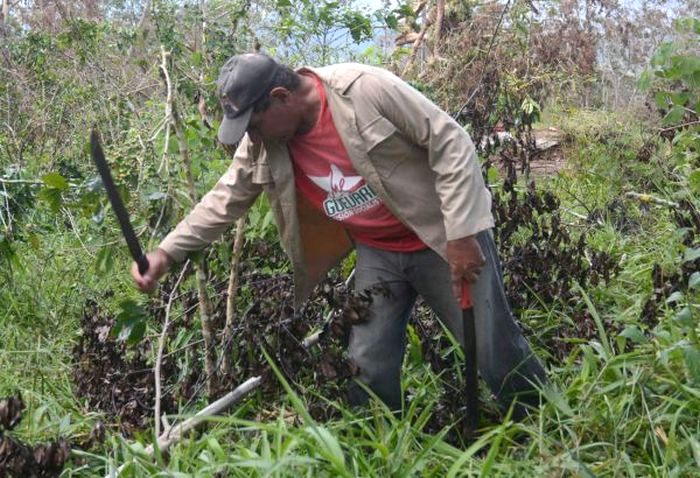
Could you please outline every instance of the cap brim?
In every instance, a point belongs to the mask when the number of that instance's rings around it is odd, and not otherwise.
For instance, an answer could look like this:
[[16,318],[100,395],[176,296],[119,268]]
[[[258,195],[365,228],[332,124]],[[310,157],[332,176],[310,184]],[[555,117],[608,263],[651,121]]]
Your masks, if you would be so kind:
[[248,127],[252,113],[252,108],[249,108],[248,110],[233,119],[229,119],[225,115],[218,131],[218,138],[221,143],[228,145],[233,145],[239,142],[245,133]]

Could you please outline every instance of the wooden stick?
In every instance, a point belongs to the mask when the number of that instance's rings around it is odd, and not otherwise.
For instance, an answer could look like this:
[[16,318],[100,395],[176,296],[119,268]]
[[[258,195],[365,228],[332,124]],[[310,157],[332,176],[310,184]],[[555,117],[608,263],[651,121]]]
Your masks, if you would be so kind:
[[33,180],[11,179],[7,179],[0,177],[0,183],[5,184],[22,184],[39,185],[43,185],[44,183],[43,181],[37,180]]
[[425,18],[423,24],[419,33],[413,45],[409,59],[402,72],[402,77],[406,76],[406,75],[411,69],[417,55],[418,50],[429,27],[432,25],[433,21],[429,13]]
[[[164,431],[157,441],[157,445],[160,451],[165,451],[173,444],[179,441],[188,432],[205,422],[206,418],[217,415],[228,409],[234,404],[261,384],[262,379],[259,375],[251,378],[223,397],[203,409],[194,416],[175,426]],[[126,463],[118,468],[115,472],[109,471],[104,478],[109,478],[118,477],[127,465]],[[146,449],[146,453],[151,457],[154,452],[154,447],[151,443]]]
[[[256,376],[251,378],[223,397],[212,403],[203,409],[194,416],[175,426],[166,431],[158,438],[158,446],[161,451],[166,451],[173,444],[179,441],[185,433],[195,428],[204,421],[208,417],[218,415],[225,411],[242,398],[260,385],[262,380],[261,376]],[[148,454],[152,454],[154,450],[153,445],[149,445],[146,450]]]
[[641,203],[651,203],[673,207],[678,207],[679,205],[678,203],[664,199],[659,198],[646,194],[634,192],[627,192],[625,195],[626,197],[638,199]]
[[445,0],[437,0],[436,7],[436,16],[434,32],[433,45],[433,59],[437,59],[439,56],[439,49],[441,41],[442,26],[443,22],[445,7]]
[[[170,323],[170,313],[174,297],[180,283],[184,277],[191,261],[188,260],[184,265],[179,276],[170,293],[165,313],[165,318],[163,328],[159,339],[156,362],[154,368],[155,390],[155,435],[160,437],[161,409],[161,398],[162,394],[161,379],[161,371],[163,352],[166,338]],[[170,428],[166,424],[165,429]]]
[[[210,396],[214,393],[217,378],[215,364],[216,360],[215,339],[215,333],[212,322],[212,307],[206,287],[206,277],[204,271],[204,259],[199,259],[195,264],[197,291],[198,289],[200,320],[203,338],[205,339],[205,371],[207,378],[207,391]],[[198,200],[192,168],[192,164],[181,118],[177,112],[175,99],[167,66],[169,54],[161,44],[162,61],[161,66],[166,82],[169,87],[166,102],[166,116],[175,133],[178,144],[180,156],[182,160],[189,196],[194,207]]]
[[244,242],[244,237],[246,217],[245,215],[237,220],[236,225],[236,230],[232,253],[229,282],[227,294],[226,320],[221,345],[223,343],[221,371],[222,375],[226,375],[230,374],[233,367],[232,360],[232,354],[233,350],[232,341],[235,317],[235,304],[238,292],[239,272],[240,259]]

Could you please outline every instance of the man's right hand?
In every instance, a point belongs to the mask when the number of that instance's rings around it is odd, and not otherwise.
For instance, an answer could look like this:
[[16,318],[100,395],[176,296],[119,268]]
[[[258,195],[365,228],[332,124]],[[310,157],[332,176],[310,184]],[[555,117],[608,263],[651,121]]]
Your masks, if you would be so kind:
[[146,254],[149,264],[149,268],[143,276],[139,273],[137,262],[132,262],[131,274],[138,288],[143,292],[148,293],[152,292],[155,288],[159,279],[168,271],[173,261],[171,257],[166,252],[161,249],[157,249]]

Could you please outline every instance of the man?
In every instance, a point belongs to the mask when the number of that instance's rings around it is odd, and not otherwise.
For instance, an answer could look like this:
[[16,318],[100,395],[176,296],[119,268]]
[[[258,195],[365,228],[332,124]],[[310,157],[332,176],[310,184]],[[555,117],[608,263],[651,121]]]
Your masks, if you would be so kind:
[[[239,144],[230,168],[193,210],[148,257],[151,267],[142,277],[134,263],[132,274],[140,289],[150,291],[174,261],[182,261],[187,253],[208,246],[251,206],[261,191],[268,194],[283,244],[294,268],[296,304],[303,302],[320,279],[353,248],[357,248],[356,289],[361,290],[381,283],[390,293],[375,295],[367,321],[351,330],[349,354],[360,369],[358,378],[393,409],[401,409],[400,371],[405,345],[405,329],[418,293],[457,337],[462,338],[462,313],[457,299],[462,281],[470,282],[476,320],[478,361],[481,375],[504,407],[519,395],[533,393],[536,384],[546,381],[545,374],[514,321],[506,300],[492,231],[491,197],[483,182],[474,147],[468,135],[451,117],[407,84],[385,70],[356,64],[342,64],[317,69],[303,68],[296,72],[259,53],[234,56],[223,67],[217,84],[224,115],[217,137],[226,145]],[[352,404],[363,404],[369,399],[364,388],[356,384],[349,390]]]

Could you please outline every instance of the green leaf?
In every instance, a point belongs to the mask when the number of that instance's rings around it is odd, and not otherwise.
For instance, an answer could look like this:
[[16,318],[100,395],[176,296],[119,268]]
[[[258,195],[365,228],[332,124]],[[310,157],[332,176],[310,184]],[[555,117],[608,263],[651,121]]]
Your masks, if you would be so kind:
[[193,66],[198,67],[202,66],[204,58],[203,57],[202,53],[199,51],[195,51],[191,56],[191,61]]
[[683,77],[688,78],[695,74],[695,72],[700,71],[700,57],[687,55],[678,55],[671,58],[671,62],[674,67],[678,69],[679,72]]
[[167,194],[163,192],[159,191],[155,191],[155,192],[150,193],[144,198],[148,201],[157,201],[163,199],[167,197]]
[[95,265],[95,268],[98,274],[105,275],[109,273],[112,269],[114,264],[114,248],[111,246],[104,247],[98,252]]
[[395,10],[400,16],[404,17],[415,17],[416,15],[410,4],[411,3],[406,2],[402,4]]
[[421,340],[414,328],[410,323],[407,328],[408,336],[407,346],[408,358],[411,363],[418,366],[425,362],[423,360],[422,347]]
[[499,174],[497,168],[494,166],[490,166],[487,171],[487,179],[489,184],[493,184],[497,183],[499,178]]
[[659,91],[654,95],[654,99],[656,104],[659,109],[665,110],[669,107],[671,103],[670,94],[665,91]]
[[343,469],[343,465],[345,458],[342,449],[338,440],[328,429],[322,426],[317,425],[313,426],[307,427],[306,431],[316,440],[321,454],[339,469]]
[[130,300],[127,300],[120,303],[121,310],[117,316],[115,325],[111,331],[112,335],[117,336],[119,340],[126,340],[128,344],[133,345],[137,343],[142,339],[146,329],[146,312],[142,306]]
[[68,183],[65,178],[58,173],[54,172],[46,175],[42,177],[42,181],[48,186],[60,190],[65,190],[69,188]]
[[695,170],[690,174],[688,179],[690,188],[697,194],[700,194],[700,170]]
[[700,383],[700,351],[696,346],[691,345],[684,348],[684,356],[686,367],[691,378],[693,382],[697,384]]
[[668,112],[663,119],[663,125],[671,125],[676,124],[681,122],[686,113],[686,109],[681,106],[674,105]]
[[396,16],[392,13],[391,13],[385,17],[385,22],[388,27],[393,30],[397,30],[398,28],[398,20]]
[[638,326],[634,325],[629,325],[618,335],[627,338],[633,342],[640,344],[646,343],[648,341],[647,338]]
[[699,286],[700,284],[700,272],[694,272],[689,278],[688,283],[688,287],[689,289],[693,289]]
[[263,234],[265,233],[272,222],[274,218],[272,210],[268,210],[263,218],[263,220],[261,226],[261,231]]
[[674,321],[680,325],[689,328],[694,326],[692,318],[692,313],[689,307],[685,307],[674,317]]
[[650,87],[652,82],[652,75],[651,71],[647,70],[644,70],[641,74],[639,79],[637,82],[639,89],[643,91],[647,91]]
[[219,442],[213,437],[207,438],[207,447],[219,460],[223,461],[227,459],[227,453],[223,449]]
[[42,200],[48,203],[50,210],[55,214],[58,212],[62,204],[62,198],[61,191],[58,189],[50,187],[43,187],[38,193],[38,197]]
[[[0,233],[0,265],[4,260],[9,266],[14,266],[20,269],[21,265],[19,259],[12,246],[9,239]],[[4,267],[0,267],[0,271],[4,269]],[[11,267],[7,268],[11,271]]]
[[689,248],[685,250],[683,262],[688,262],[693,261],[698,258],[700,257],[700,247],[696,248]]
[[675,105],[684,106],[687,104],[690,98],[690,94],[688,93],[683,92],[679,93],[671,93],[670,96],[671,100]]
[[674,291],[666,300],[666,304],[670,304],[680,302],[682,302],[684,298],[684,294],[683,293],[679,291]]
[[667,64],[672,53],[675,47],[672,42],[668,42],[660,44],[651,60],[651,65],[660,67]]
[[344,25],[349,31],[353,40],[357,43],[359,43],[366,39],[370,38],[372,33],[372,26],[369,18],[358,12],[347,12],[343,20]]
[[39,238],[37,234],[31,233],[33,234],[29,234],[27,239],[29,243],[33,250],[38,251],[41,247],[41,243]]
[[127,343],[130,345],[134,345],[140,342],[145,334],[146,329],[146,325],[145,321],[138,321],[133,324],[130,329],[127,339]]
[[543,387],[543,393],[548,402],[554,405],[560,412],[566,416],[570,417],[574,416],[574,412],[563,393],[559,389],[552,385]]
[[179,145],[177,139],[174,135],[172,135],[167,139],[169,139],[168,144],[166,149],[167,149],[168,154],[175,156],[179,155],[180,150],[179,149]]

